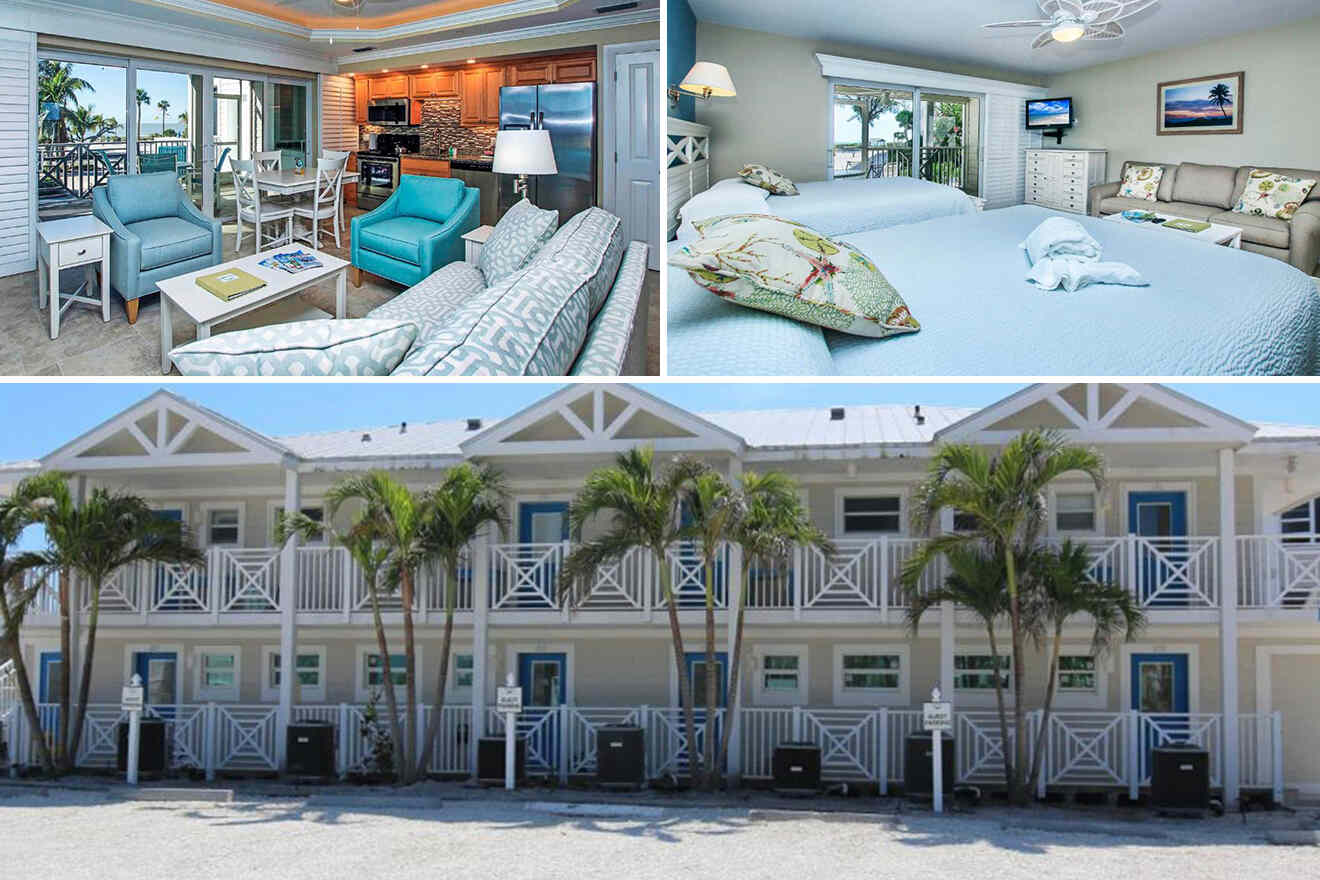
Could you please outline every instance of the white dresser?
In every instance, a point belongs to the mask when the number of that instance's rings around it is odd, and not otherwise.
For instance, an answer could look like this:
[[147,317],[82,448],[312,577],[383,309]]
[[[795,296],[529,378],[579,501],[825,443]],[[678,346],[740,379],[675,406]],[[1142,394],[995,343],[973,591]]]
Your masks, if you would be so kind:
[[1107,150],[1074,150],[1057,148],[1053,149],[1032,149],[1027,151],[1025,203],[1081,214],[1087,213],[1087,190],[1106,181]]

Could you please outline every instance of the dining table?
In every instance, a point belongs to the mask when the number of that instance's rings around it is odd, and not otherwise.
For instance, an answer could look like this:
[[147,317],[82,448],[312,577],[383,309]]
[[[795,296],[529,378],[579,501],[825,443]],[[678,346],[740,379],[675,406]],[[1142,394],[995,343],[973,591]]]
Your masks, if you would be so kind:
[[[316,187],[317,175],[314,168],[306,169],[301,174],[292,169],[275,169],[256,172],[256,184],[264,191],[276,195],[291,195],[314,191]],[[342,178],[342,184],[356,183],[359,176],[358,172],[345,169]]]

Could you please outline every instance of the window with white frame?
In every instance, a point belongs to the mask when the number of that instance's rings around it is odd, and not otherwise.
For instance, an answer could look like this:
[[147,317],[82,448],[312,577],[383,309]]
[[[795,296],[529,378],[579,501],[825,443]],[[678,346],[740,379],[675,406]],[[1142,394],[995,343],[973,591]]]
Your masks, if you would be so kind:
[[[387,674],[386,666],[381,654],[369,653],[363,657],[364,684],[370,689],[377,689],[384,686]],[[389,654],[388,676],[394,687],[403,687],[406,683],[406,654]]]
[[199,648],[197,658],[197,696],[199,700],[236,701],[239,696],[239,656],[237,648],[227,647]]
[[1086,655],[1060,655],[1057,676],[1057,689],[1060,694],[1094,694],[1098,692],[1097,664],[1094,657]]
[[1055,524],[1057,533],[1089,533],[1095,531],[1097,518],[1095,492],[1061,492],[1055,496]]
[[994,676],[997,665],[1002,688],[1010,688],[1011,674],[1011,658],[1005,655],[997,657],[988,654],[957,654],[954,658],[954,690],[984,691],[995,689]]
[[[318,525],[323,525],[325,521],[324,508],[320,506],[307,506],[299,508],[302,515]],[[283,517],[285,508],[281,505],[277,505],[272,508],[272,533]],[[306,543],[321,543],[325,537],[323,529],[318,531],[306,539]]]
[[842,531],[845,535],[856,534],[872,534],[897,533],[901,531],[901,500],[899,496],[883,495],[874,496],[851,496],[842,498]]
[[[295,670],[296,676],[294,700],[304,702],[320,702],[325,700],[325,648],[300,647],[296,656]],[[282,657],[277,647],[265,648],[264,658],[263,698],[268,700],[277,699],[282,679]]]
[[1320,543],[1320,536],[1317,536],[1317,525],[1320,521],[1320,498],[1316,498],[1296,506],[1280,514],[1280,529],[1285,543]]
[[454,672],[452,676],[452,688],[456,690],[469,690],[473,687],[474,677],[474,662],[472,653],[453,653],[453,660]]
[[208,546],[236,546],[240,544],[241,538],[241,519],[239,510],[235,508],[216,508],[208,510],[206,525]]
[[768,646],[758,651],[754,671],[757,702],[766,705],[786,705],[807,703],[807,668],[805,648],[790,646]]
[[841,656],[840,671],[842,685],[844,692],[883,691],[895,691],[900,687],[902,671],[902,659],[898,654],[876,653],[854,653],[846,652]]

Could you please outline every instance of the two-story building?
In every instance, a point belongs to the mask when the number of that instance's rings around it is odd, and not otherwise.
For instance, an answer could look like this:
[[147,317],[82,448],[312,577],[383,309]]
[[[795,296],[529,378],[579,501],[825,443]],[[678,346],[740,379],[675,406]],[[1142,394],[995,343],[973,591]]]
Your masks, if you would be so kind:
[[[444,725],[432,772],[469,774],[477,733],[499,731],[493,692],[509,673],[523,686],[532,766],[563,778],[592,771],[596,727],[624,719],[645,727],[651,775],[679,771],[685,761],[676,674],[656,566],[670,566],[686,608],[680,613],[690,669],[704,675],[700,563],[682,548],[660,562],[637,550],[600,574],[587,601],[571,609],[558,599],[555,574],[571,546],[566,507],[588,473],[635,444],[700,457],[730,476],[776,468],[796,478],[814,520],[838,545],[833,556],[801,548],[782,566],[755,572],[746,601],[746,654],[739,682],[728,682],[725,659],[744,560],[731,546],[717,565],[722,705],[740,693],[728,770],[749,779],[768,776],[774,745],[806,738],[822,744],[826,777],[901,785],[904,736],[919,726],[919,705],[937,683],[955,704],[958,777],[995,784],[1003,756],[985,628],[969,611],[945,605],[909,631],[897,572],[921,539],[910,530],[909,498],[939,443],[955,441],[996,446],[1029,427],[1050,427],[1105,454],[1109,480],[1099,493],[1085,480],[1064,477],[1049,489],[1049,540],[1083,540],[1096,555],[1096,572],[1134,592],[1150,621],[1138,638],[1094,657],[1086,619],[1070,625],[1059,674],[1056,712],[1044,731],[1039,711],[1046,667],[1038,658],[1027,666],[1031,738],[1046,737],[1045,787],[1141,789],[1153,744],[1190,739],[1210,749],[1213,781],[1233,801],[1241,789],[1320,791],[1320,428],[1251,424],[1160,386],[1143,384],[1034,385],[979,411],[929,404],[692,413],[627,384],[567,387],[512,415],[270,438],[164,390],[39,459],[0,467],[0,492],[39,470],[68,470],[79,493],[98,485],[128,488],[191,528],[208,557],[203,571],[149,565],[123,571],[103,590],[90,713],[80,761],[112,762],[119,687],[135,671],[147,682],[148,703],[171,724],[175,762],[214,772],[280,769],[284,726],[290,719],[320,718],[337,724],[339,769],[349,772],[366,760],[357,722],[372,693],[398,679],[402,656],[378,657],[363,580],[342,549],[319,542],[275,544],[272,523],[285,508],[323,518],[326,489],[346,474],[384,468],[420,490],[459,461],[498,466],[510,485],[509,531],[474,543],[463,574]],[[60,657],[57,608],[48,594],[23,629],[22,645],[47,725],[55,723],[55,683],[78,667]],[[419,695],[432,695],[439,658],[443,575],[427,571],[417,600]],[[32,761],[31,735],[12,696],[0,708],[16,761]],[[386,621],[401,651],[397,603]],[[282,675],[291,655],[297,676]],[[951,510],[941,526],[958,528]]]

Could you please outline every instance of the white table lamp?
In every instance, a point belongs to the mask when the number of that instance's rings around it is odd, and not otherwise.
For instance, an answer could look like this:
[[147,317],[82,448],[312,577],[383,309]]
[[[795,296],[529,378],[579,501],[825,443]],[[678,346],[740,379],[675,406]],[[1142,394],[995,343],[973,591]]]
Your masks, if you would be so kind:
[[518,175],[514,185],[515,195],[527,196],[527,184],[526,175],[533,174],[539,175],[556,174],[557,169],[549,131],[544,129],[525,130],[511,129],[497,131],[492,171],[498,173]]

